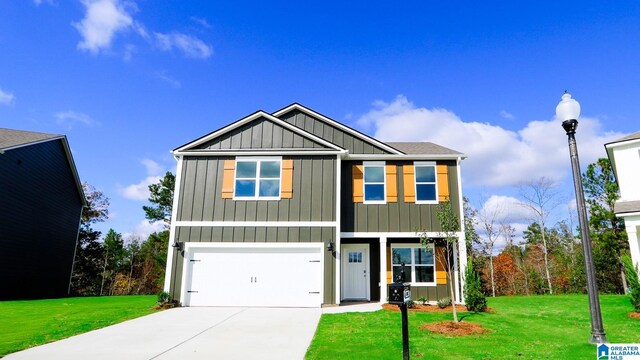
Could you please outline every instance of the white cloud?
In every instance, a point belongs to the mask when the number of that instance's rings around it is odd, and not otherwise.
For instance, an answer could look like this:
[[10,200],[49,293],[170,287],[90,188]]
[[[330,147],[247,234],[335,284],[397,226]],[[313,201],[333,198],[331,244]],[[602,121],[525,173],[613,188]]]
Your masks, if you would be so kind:
[[[466,153],[468,157],[462,164],[462,175],[466,184],[493,187],[515,185],[534,178],[546,177],[554,181],[564,178],[570,171],[569,154],[567,144],[567,137],[558,120],[531,121],[522,130],[512,131],[493,124],[464,121],[451,111],[445,109],[417,107],[404,96],[400,95],[390,103],[379,101],[375,102],[373,108],[358,120],[359,124],[373,129],[374,137],[388,141],[428,141]],[[602,133],[598,119],[592,118],[581,118],[579,132],[577,138],[581,161],[586,164],[606,155],[603,144],[623,136],[621,133]]]
[[150,159],[144,159],[139,162],[146,168],[147,177],[137,183],[126,186],[119,189],[119,193],[124,197],[131,200],[137,200],[144,201],[148,199],[150,195],[148,186],[157,183],[161,180],[164,168],[156,162]]
[[159,79],[177,89],[181,87],[181,82],[171,77],[166,74],[166,71],[156,72],[155,76]]
[[34,4],[37,6],[42,5],[40,4],[46,3],[50,5],[55,5],[55,4],[54,0],[33,0]]
[[86,9],[85,17],[78,23],[73,24],[80,33],[82,37],[82,41],[78,43],[78,48],[96,54],[103,49],[109,48],[115,35],[119,32],[126,31],[135,24],[129,11],[135,10],[135,4],[131,2],[125,2],[118,0],[80,0]]
[[1,88],[0,91],[0,104],[9,105],[13,103],[15,99],[15,97],[13,93],[4,91]]
[[208,29],[208,28],[212,27],[211,26],[207,21],[206,19],[193,16],[191,16],[190,19],[201,26]]
[[159,48],[165,51],[170,51],[175,48],[181,51],[185,56],[193,58],[204,59],[209,58],[213,53],[211,47],[198,38],[185,34],[176,32],[168,33],[156,33],[155,34],[157,45]]
[[123,238],[129,240],[137,238],[143,241],[147,239],[149,235],[155,232],[160,232],[166,230],[163,221],[159,221],[152,223],[147,220],[142,220],[134,229],[130,231],[123,234]]
[[525,207],[523,203],[519,199],[510,196],[496,195],[492,195],[487,200],[479,211],[482,214],[489,216],[495,217],[495,220],[500,223],[514,223],[531,220],[533,215],[529,209]]
[[69,111],[58,112],[54,115],[57,120],[57,124],[64,126],[70,129],[76,124],[82,124],[88,126],[94,126],[99,124],[99,123],[86,114],[69,110]]
[[510,113],[504,110],[501,110],[499,114],[502,118],[509,119],[513,119],[516,117]]

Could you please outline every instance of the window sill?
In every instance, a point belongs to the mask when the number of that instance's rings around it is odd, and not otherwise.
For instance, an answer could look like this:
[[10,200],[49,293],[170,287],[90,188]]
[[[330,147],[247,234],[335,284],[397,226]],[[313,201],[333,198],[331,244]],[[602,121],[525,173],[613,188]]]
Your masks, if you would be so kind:
[[277,201],[282,199],[279,197],[233,197],[232,200],[237,201]]
[[385,201],[363,201],[363,204],[368,205],[374,205],[387,204],[387,202]]
[[423,200],[421,201],[416,201],[415,204],[429,204],[433,205],[435,204],[439,204],[439,201],[435,200]]

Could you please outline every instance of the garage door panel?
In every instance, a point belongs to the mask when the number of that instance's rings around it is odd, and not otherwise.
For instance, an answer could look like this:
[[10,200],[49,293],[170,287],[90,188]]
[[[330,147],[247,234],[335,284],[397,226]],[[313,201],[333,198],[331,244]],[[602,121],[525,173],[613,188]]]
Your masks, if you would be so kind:
[[321,249],[317,248],[230,248],[192,249],[189,264],[190,281],[187,281],[187,290],[194,291],[186,295],[185,304],[191,306],[262,306],[319,307],[321,303],[322,269],[321,264]]

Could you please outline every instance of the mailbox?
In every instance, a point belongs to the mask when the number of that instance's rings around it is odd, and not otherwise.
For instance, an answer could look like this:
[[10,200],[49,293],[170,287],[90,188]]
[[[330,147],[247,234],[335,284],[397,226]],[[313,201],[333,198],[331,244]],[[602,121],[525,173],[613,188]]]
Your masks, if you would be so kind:
[[389,304],[401,305],[410,301],[411,295],[410,287],[409,283],[395,282],[388,285]]

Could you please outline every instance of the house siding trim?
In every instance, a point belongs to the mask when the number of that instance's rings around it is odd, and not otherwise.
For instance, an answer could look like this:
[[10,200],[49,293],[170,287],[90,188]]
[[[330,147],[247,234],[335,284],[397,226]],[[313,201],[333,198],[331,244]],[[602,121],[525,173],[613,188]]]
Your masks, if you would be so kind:
[[237,121],[210,134],[175,149],[172,153],[176,154],[212,140],[232,130],[261,117],[263,117],[300,135],[316,142],[330,148],[340,151],[344,149],[315,135],[308,132],[300,128],[290,124],[285,121],[281,120],[274,116],[263,111],[257,111],[257,112]]
[[335,227],[338,223],[335,221],[175,221],[175,227]]
[[172,274],[174,252],[179,250],[173,247],[176,235],[176,223],[178,207],[180,200],[182,176],[183,158],[182,156],[176,157],[177,161],[176,178],[174,192],[174,196],[172,208],[172,221],[170,227],[170,232],[168,244],[165,278],[164,287],[164,292],[171,292],[170,289]]
[[336,223],[335,228],[336,232],[335,237],[334,257],[335,257],[335,297],[334,301],[336,305],[340,305],[341,293],[341,221],[340,223],[341,215],[341,167],[342,167],[340,154],[338,155],[336,161],[336,172],[335,207]]
[[278,155],[282,156],[301,155],[327,155],[346,154],[347,150],[313,150],[299,149],[273,150],[273,149],[261,151],[249,150],[251,151],[233,150],[226,151],[214,149],[216,150],[196,150],[174,151],[173,154],[177,156],[271,156]]

